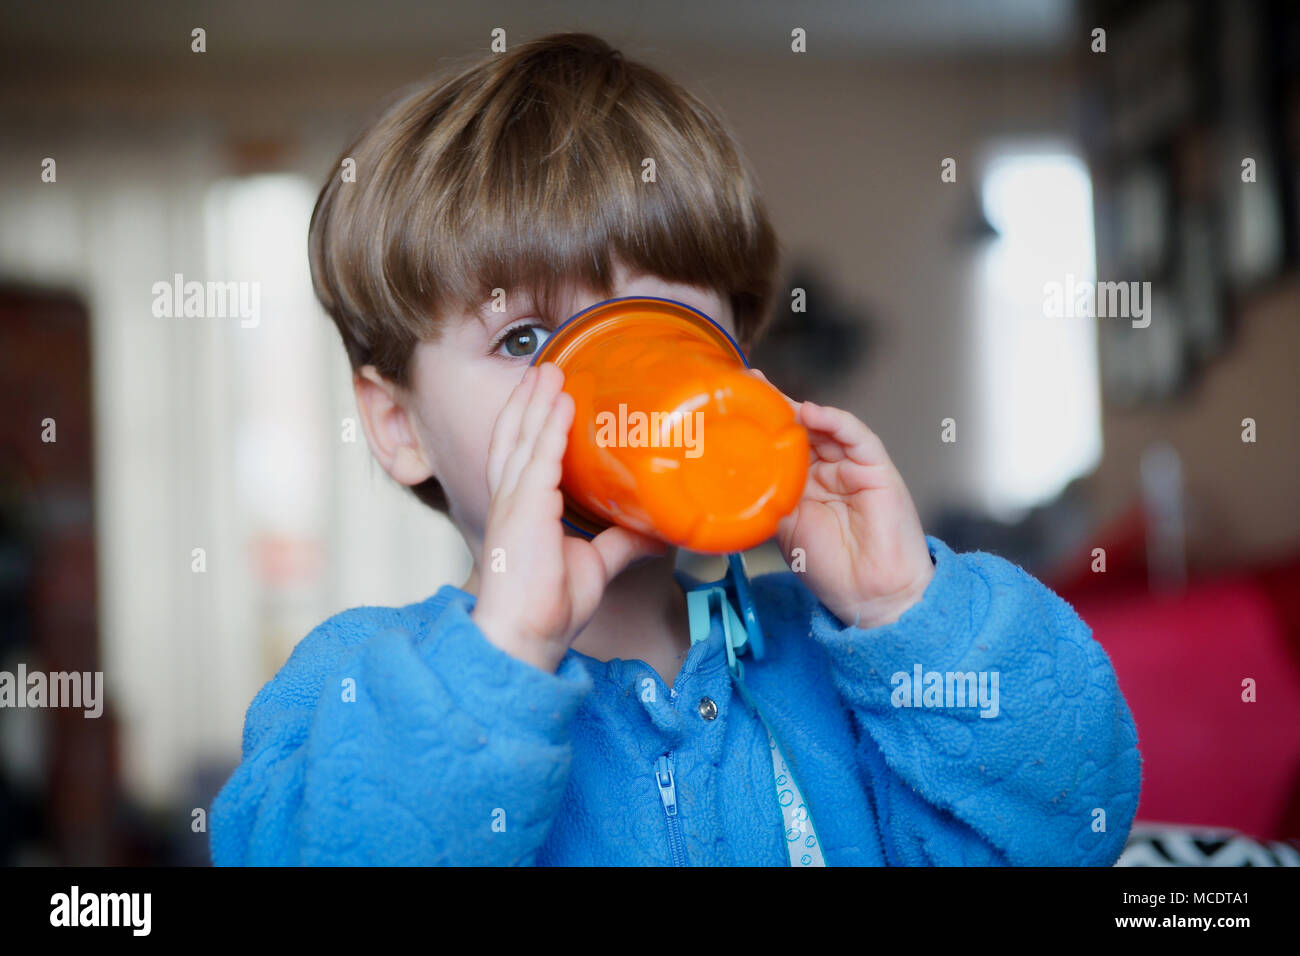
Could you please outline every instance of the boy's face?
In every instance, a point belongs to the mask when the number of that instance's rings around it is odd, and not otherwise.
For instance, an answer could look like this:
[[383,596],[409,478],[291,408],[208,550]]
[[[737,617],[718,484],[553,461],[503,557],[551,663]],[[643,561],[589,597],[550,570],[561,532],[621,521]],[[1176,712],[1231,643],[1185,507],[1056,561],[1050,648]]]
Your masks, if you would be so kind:
[[[363,409],[367,402],[360,387],[357,394],[367,420],[395,438],[388,454],[375,453],[393,478],[408,485],[436,476],[447,493],[451,516],[477,558],[481,545],[489,501],[486,476],[486,463],[494,421],[549,333],[524,297],[507,296],[505,312],[490,312],[488,303],[483,306],[483,324],[467,313],[448,322],[439,341],[419,343],[413,357],[410,390],[381,414]],[[645,274],[632,274],[620,265],[616,270],[613,297],[643,295],[674,299],[704,312],[735,337],[734,318],[729,304],[713,290],[673,283]],[[590,288],[565,287],[559,305],[566,318],[605,298]],[[374,403],[385,405],[385,399],[372,388],[367,391]]]

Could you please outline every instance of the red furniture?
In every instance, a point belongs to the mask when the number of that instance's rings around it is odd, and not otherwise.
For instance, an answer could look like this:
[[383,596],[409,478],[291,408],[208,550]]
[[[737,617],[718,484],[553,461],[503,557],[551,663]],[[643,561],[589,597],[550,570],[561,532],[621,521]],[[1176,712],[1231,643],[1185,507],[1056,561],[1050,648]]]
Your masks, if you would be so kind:
[[[1043,577],[1091,627],[1110,658],[1136,722],[1143,761],[1143,781],[1138,820],[1228,827],[1261,839],[1300,838],[1300,556],[1273,565],[1210,576],[1191,576],[1184,591],[1154,594],[1147,588],[1140,516],[1130,515],[1107,548],[1107,573],[1092,573],[1090,553],[1064,572]],[[1255,702],[1243,702],[1243,680],[1254,680]]]

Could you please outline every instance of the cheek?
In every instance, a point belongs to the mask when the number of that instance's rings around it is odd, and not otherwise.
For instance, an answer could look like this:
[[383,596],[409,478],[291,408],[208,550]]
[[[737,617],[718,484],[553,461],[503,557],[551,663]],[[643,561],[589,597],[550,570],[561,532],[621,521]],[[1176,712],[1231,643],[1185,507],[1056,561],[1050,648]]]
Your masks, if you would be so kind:
[[473,489],[482,494],[485,501],[487,497],[486,480],[486,468],[493,427],[495,423],[496,409],[477,408],[465,417],[470,432],[465,439],[465,460],[470,472],[466,477],[473,483]]
[[477,511],[485,510],[488,499],[486,468],[492,433],[497,416],[506,403],[516,383],[512,381],[496,382],[485,375],[475,380],[467,378],[446,391],[446,402],[437,417],[437,434],[431,436],[441,468],[440,479],[450,495],[462,506]]

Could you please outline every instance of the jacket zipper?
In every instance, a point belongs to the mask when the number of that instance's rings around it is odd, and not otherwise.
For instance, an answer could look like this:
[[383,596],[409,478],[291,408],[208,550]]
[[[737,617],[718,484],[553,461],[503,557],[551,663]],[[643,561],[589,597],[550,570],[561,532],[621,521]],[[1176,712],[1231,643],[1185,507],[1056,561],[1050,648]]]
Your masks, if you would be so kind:
[[687,865],[677,812],[677,801],[672,753],[670,751],[656,760],[656,780],[666,814],[670,848],[674,867]]

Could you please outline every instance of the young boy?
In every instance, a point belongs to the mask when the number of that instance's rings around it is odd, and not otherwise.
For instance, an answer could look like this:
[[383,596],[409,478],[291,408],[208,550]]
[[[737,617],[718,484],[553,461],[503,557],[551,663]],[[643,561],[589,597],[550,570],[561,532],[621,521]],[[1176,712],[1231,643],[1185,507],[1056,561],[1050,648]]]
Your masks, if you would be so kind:
[[1138,800],[1139,764],[1134,725],[1105,654],[1069,606],[1021,569],[987,553],[957,554],[923,531],[909,494],[876,435],[846,410],[791,402],[814,447],[804,498],[776,535],[787,560],[801,548],[800,571],[758,576],[751,585],[768,646],[763,660],[745,659],[744,681],[762,719],[732,684],[720,625],[691,647],[685,590],[700,583],[674,570],[674,549],[616,526],[587,541],[562,525],[561,463],[575,407],[554,364],[529,367],[530,357],[562,319],[607,297],[649,294],[684,302],[720,322],[748,352],[774,302],[778,250],[771,225],[731,138],[704,106],[673,83],[590,36],[565,34],[534,41],[399,100],[339,160],[355,177],[332,176],[311,219],[310,256],[317,293],[340,331],[352,365],[357,402],[370,448],[387,473],[454,521],[476,559],[467,581],[404,608],[359,607],[332,617],[308,635],[248,708],[241,764],[212,807],[215,864],[1110,865],[1120,856]]

